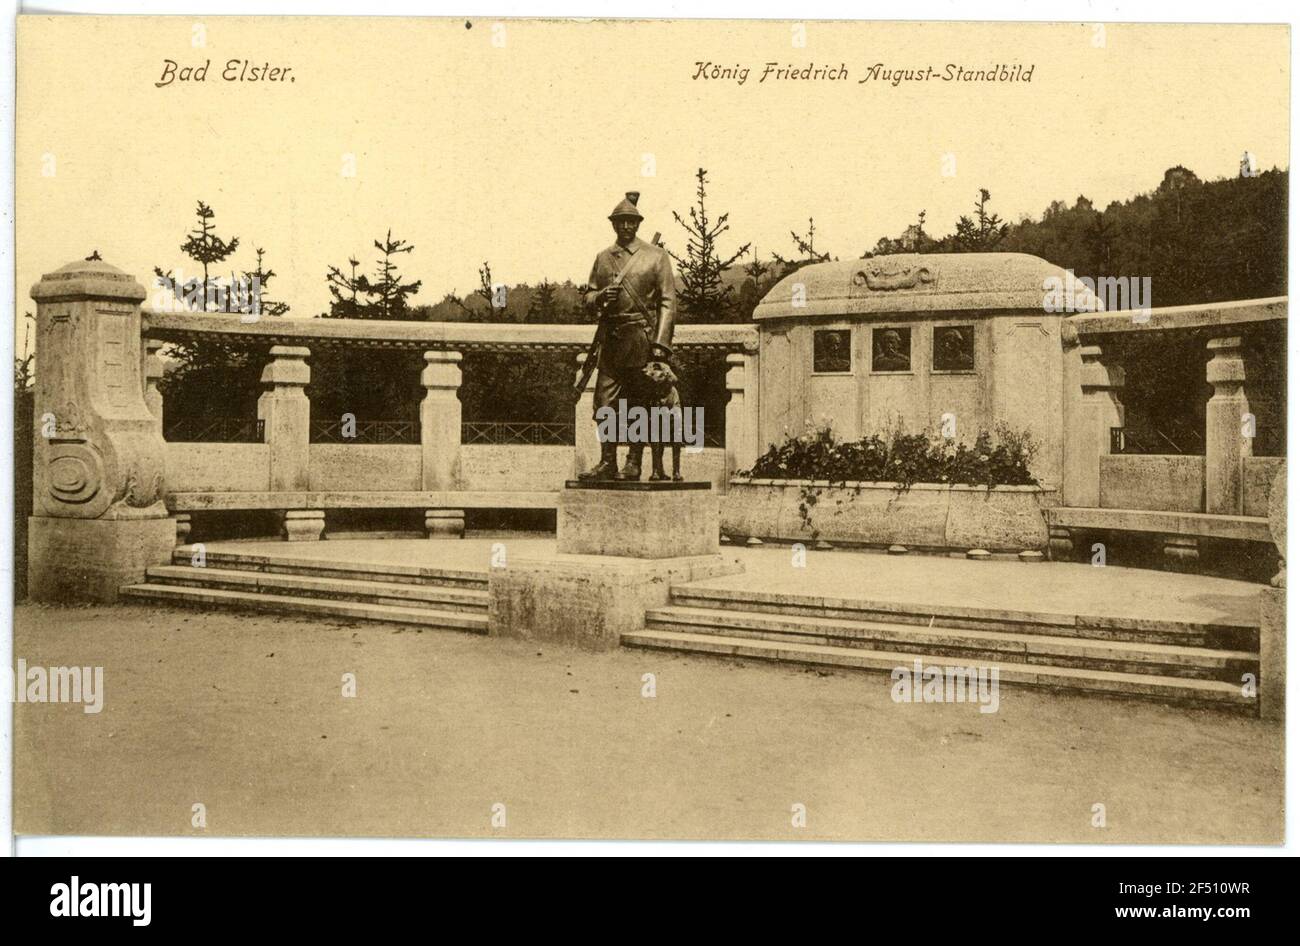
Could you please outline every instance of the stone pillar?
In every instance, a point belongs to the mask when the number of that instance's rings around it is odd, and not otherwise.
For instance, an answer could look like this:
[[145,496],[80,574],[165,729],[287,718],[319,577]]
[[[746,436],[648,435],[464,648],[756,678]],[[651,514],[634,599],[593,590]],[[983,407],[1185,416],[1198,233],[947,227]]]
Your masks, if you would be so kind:
[[1215,389],[1206,406],[1205,465],[1206,513],[1243,515],[1243,460],[1252,454],[1252,438],[1242,435],[1250,405],[1244,392],[1245,370],[1240,337],[1213,338],[1207,345],[1212,355],[1206,369],[1206,379]]
[[304,360],[311,354],[308,348],[294,346],[273,346],[270,351],[271,360],[264,369],[261,380],[268,387],[258,400],[258,417],[264,424],[264,441],[269,445],[270,463],[270,491],[303,491],[309,489],[309,448],[310,404],[304,389],[310,381],[310,369]]
[[164,343],[159,340],[151,339],[144,342],[145,355],[143,364],[144,378],[144,400],[151,414],[155,417],[160,430],[163,422],[163,397],[159,389],[159,384],[163,376],[163,361],[159,353]]
[[176,543],[178,546],[188,544],[192,529],[192,513],[179,513],[174,517],[176,538]]
[[[593,417],[596,372],[594,370],[575,405],[574,412],[575,440],[575,475],[584,472],[594,466],[599,460],[600,446]],[[581,371],[588,355],[584,352],[578,354],[576,361],[576,370]]]
[[1098,507],[1100,502],[1100,458],[1110,453],[1111,428],[1123,426],[1123,407],[1119,396],[1125,382],[1123,367],[1104,363],[1101,346],[1083,345],[1076,348],[1067,348],[1065,355],[1066,363],[1064,375],[1068,386],[1065,415],[1063,505],[1070,507]]
[[144,399],[140,308],[147,292],[135,279],[100,260],[75,262],[44,276],[30,291],[37,305],[34,470],[34,514],[29,521],[29,595],[36,601],[116,601],[120,586],[143,580],[147,567],[169,561],[176,531],[163,502],[164,448],[159,423]]
[[420,408],[422,460],[422,489],[429,491],[451,491],[459,488],[462,408],[458,393],[462,377],[460,351],[429,351],[424,354],[425,364],[420,381],[427,391]]
[[726,410],[726,472],[728,478],[738,470],[751,468],[758,456],[759,420],[757,397],[757,356],[751,353],[732,353],[727,355],[726,387],[729,394]]

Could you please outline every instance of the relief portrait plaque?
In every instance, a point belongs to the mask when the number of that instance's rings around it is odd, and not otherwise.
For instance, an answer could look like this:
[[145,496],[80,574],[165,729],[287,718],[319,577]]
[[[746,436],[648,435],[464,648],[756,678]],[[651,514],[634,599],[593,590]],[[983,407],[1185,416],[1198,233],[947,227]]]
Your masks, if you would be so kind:
[[971,324],[960,326],[936,326],[933,331],[933,370],[941,372],[964,372],[973,371],[975,367],[974,344],[974,328]]
[[907,372],[911,370],[911,329],[903,327],[881,327],[872,329],[872,371],[877,373],[884,372]]
[[850,329],[821,329],[813,331],[813,372],[818,374],[831,373],[850,373],[852,369],[852,334]]

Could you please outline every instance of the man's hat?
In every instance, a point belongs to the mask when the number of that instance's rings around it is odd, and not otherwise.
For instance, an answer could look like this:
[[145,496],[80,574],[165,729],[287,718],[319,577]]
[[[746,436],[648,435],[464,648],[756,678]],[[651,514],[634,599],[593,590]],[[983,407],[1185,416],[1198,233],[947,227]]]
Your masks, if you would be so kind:
[[625,198],[614,209],[609,216],[610,221],[620,217],[632,217],[639,220],[644,219],[637,209],[637,202],[640,195],[638,191],[626,192]]

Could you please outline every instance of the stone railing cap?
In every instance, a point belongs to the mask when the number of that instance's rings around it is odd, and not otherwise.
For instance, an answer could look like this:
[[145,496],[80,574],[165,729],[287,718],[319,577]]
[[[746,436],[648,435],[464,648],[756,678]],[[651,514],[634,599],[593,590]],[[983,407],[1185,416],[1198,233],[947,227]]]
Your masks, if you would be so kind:
[[[279,317],[266,317],[250,323],[233,314],[145,311],[142,315],[145,335],[171,341],[200,336],[285,345],[398,348],[421,350],[498,351],[568,350],[585,353],[591,342],[595,324],[575,324],[433,322]],[[673,345],[677,348],[707,348],[754,353],[758,348],[758,329],[751,323],[731,324],[687,324],[677,326]]]

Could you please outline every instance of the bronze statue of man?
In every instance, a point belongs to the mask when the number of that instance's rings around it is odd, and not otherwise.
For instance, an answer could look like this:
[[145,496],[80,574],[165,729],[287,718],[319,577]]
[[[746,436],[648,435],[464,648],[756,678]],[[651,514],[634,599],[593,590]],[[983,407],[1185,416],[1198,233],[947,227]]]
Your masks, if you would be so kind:
[[[636,235],[643,218],[637,208],[639,192],[629,192],[609,216],[617,240],[597,255],[588,282],[585,303],[599,312],[604,329],[598,357],[593,419],[600,421],[604,408],[618,413],[620,400],[628,407],[646,407],[653,396],[653,383],[645,371],[650,362],[671,362],[671,348],[675,319],[675,286],[670,257],[663,248],[638,239]],[[618,469],[617,440],[602,438],[599,463],[579,477],[586,480],[621,479],[640,480],[644,443],[629,443],[627,462],[621,474]]]

